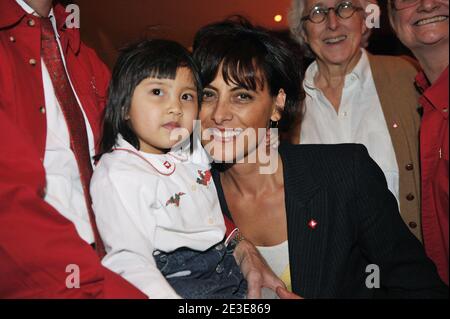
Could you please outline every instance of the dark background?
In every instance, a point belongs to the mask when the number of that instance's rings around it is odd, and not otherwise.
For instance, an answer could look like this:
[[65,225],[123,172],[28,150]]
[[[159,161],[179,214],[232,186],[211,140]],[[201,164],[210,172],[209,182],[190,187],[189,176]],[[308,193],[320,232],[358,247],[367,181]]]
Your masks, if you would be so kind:
[[[290,5],[290,0],[60,0],[64,4],[74,3],[80,7],[80,23],[82,38],[84,42],[95,49],[103,60],[111,67],[114,63],[117,57],[118,50],[128,43],[144,38],[153,37],[166,38],[178,41],[187,47],[191,46],[194,34],[202,25],[221,20],[233,14],[240,14],[250,19],[253,23],[267,27],[283,37],[288,37],[287,12]],[[382,12],[380,29],[374,29],[369,48],[370,52],[378,54],[410,54],[392,33],[387,17],[386,0],[379,0]],[[274,16],[279,14],[283,16],[283,20],[279,23],[274,22]]]

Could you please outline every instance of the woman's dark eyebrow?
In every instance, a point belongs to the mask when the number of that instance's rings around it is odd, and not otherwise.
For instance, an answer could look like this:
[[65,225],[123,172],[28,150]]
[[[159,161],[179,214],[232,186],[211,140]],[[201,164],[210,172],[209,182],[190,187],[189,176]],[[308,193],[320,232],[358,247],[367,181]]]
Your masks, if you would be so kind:
[[243,86],[237,86],[233,88],[232,87],[231,92],[239,91],[237,90],[241,90],[254,91]]
[[210,89],[215,91],[218,92],[218,89],[213,86],[210,84],[206,86],[205,85],[204,89]]
[[[234,87],[229,91],[234,92],[240,90],[254,91],[243,86],[236,86]],[[211,85],[207,85],[204,89],[208,89],[213,90],[217,92],[219,91],[218,89]]]

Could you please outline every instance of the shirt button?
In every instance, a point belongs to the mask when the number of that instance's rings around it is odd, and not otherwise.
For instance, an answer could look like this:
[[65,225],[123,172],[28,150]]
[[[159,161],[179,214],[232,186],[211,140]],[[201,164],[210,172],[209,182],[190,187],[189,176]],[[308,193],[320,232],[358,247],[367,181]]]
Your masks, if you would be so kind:
[[418,224],[414,222],[410,222],[409,225],[410,228],[412,229],[416,229],[418,225],[416,225]]
[[415,196],[411,193],[407,195],[406,198],[408,201],[413,201],[415,198]]
[[36,23],[33,19],[29,19],[31,20],[28,20],[27,24],[29,25],[27,26],[34,27]]
[[406,166],[406,170],[411,171],[414,169],[414,165],[413,164],[409,164],[407,165]]
[[33,66],[35,66],[37,63],[36,59],[33,59],[33,58],[29,60],[29,64]]
[[44,106],[43,106],[39,108],[39,110],[41,114],[45,114],[46,112],[46,110]]
[[9,37],[9,41],[13,43],[17,41],[16,40],[15,37],[11,36]]
[[216,271],[219,275],[220,274],[224,271],[224,266],[223,268],[222,264],[220,264],[216,267]]

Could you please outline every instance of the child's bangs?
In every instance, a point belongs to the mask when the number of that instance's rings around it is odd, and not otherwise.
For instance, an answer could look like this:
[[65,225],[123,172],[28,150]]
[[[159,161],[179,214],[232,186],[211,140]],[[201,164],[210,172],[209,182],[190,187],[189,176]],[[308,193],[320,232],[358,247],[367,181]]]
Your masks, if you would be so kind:
[[[177,71],[179,68],[186,67],[194,74],[193,66],[186,61],[164,61],[158,62],[156,63],[151,63],[147,68],[147,77],[159,79],[167,79],[174,80],[176,77]],[[193,75],[194,82],[196,80]],[[197,85],[199,83],[194,83]]]

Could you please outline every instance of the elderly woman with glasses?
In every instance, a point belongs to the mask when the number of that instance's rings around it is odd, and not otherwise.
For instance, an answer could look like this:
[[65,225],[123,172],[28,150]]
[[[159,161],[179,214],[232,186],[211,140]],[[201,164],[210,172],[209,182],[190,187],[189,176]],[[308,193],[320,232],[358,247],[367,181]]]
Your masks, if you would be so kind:
[[363,8],[367,1],[317,0],[294,0],[290,14],[290,25],[292,34],[315,60],[307,69],[303,84],[306,94],[304,116],[299,131],[300,144],[327,144],[358,143],[366,146],[370,155],[383,171],[390,191],[394,194],[399,204],[402,218],[414,235],[421,241],[420,206],[420,183],[418,137],[420,118],[417,108],[417,97],[412,83],[417,70],[408,60],[398,57],[374,56],[361,48],[361,40],[368,27],[365,21],[366,14]]

